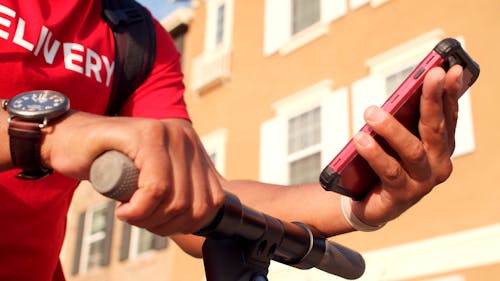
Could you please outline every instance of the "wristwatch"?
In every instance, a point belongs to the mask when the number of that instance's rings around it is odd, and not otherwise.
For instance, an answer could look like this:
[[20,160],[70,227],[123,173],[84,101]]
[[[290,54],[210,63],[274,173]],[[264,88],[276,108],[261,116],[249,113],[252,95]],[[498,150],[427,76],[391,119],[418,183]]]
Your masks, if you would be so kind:
[[50,90],[36,90],[18,94],[11,99],[2,101],[2,108],[6,110],[9,114],[8,121],[9,126],[8,131],[9,137],[11,158],[14,167],[22,169],[22,172],[16,175],[18,178],[31,180],[38,179],[52,172],[50,168],[44,167],[41,157],[41,153],[42,129],[47,126],[53,120],[62,116],[69,111],[70,105],[69,100],[66,96],[59,92]]

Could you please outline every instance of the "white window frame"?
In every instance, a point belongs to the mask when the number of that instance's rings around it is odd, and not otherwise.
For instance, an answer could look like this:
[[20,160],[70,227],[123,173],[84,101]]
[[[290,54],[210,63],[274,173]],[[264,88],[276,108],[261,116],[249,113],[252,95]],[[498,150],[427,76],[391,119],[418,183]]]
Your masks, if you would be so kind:
[[[230,76],[230,66],[231,58],[232,38],[234,6],[234,0],[206,0],[206,17],[205,40],[204,51],[200,54],[192,59],[191,78],[190,86],[194,92],[199,94],[209,88],[227,80]],[[225,5],[224,14],[224,34],[221,44],[216,44],[217,21],[218,7],[223,4]]]
[[320,0],[320,21],[303,30],[292,36],[291,23],[291,0],[265,0],[264,34],[264,55],[267,56],[274,54],[277,52],[281,55],[285,55],[303,46],[328,33],[330,23],[346,15],[347,11],[347,4],[345,0]]
[[210,133],[205,135],[201,137],[202,142],[206,151],[207,151],[208,155],[212,154],[216,154],[216,158],[213,162],[215,167],[220,174],[224,176],[226,167],[226,150],[228,134],[228,130],[224,128],[219,129],[215,130]]
[[101,231],[93,234],[90,233],[92,227],[93,219],[93,215],[97,212],[107,208],[107,204],[100,204],[102,205],[95,206],[87,210],[85,213],[84,225],[83,232],[81,248],[80,268],[79,273],[86,273],[93,268],[88,269],[89,263],[89,257],[90,245],[95,242],[102,241],[106,239],[106,230]]
[[[290,165],[294,162],[299,161],[315,154],[320,153],[321,158],[322,146],[321,138],[318,143],[310,145],[306,147],[293,152],[289,152],[288,146],[289,140],[289,134],[287,133],[286,139],[287,147],[287,151],[285,163],[286,169],[287,184],[291,184]],[[290,120],[301,115],[312,111],[318,109],[320,110],[320,116],[322,109],[319,101],[315,107],[312,103],[311,106],[313,107],[305,107],[301,110],[299,110],[293,115],[287,116],[286,120],[287,126],[286,132],[290,131],[288,125]],[[320,139],[322,131],[320,127]]]
[[139,243],[141,234],[147,230],[138,227],[132,226],[130,231],[130,240],[129,255],[129,259],[132,259],[131,260],[140,258],[151,255],[153,253],[157,252],[157,251],[154,247],[154,246],[146,251],[139,253]]
[[[205,47],[205,53],[207,54],[221,50],[226,50],[230,49],[232,38],[233,23],[233,19],[234,9],[233,11],[234,0],[206,0],[206,14]],[[224,24],[223,28],[224,32],[221,44],[216,44],[217,23],[218,9],[221,5],[225,5],[224,12]]]
[[[333,81],[329,79],[325,79],[315,84],[274,103],[272,107],[275,113],[275,117],[265,122],[261,125],[260,170],[260,181],[278,184],[289,184],[289,162],[300,156],[310,155],[320,151],[321,153],[321,168],[327,164],[346,142],[349,136],[348,103],[347,97],[349,93],[345,87],[332,92]],[[309,148],[305,151],[292,155],[288,155],[288,139],[287,128],[289,119],[308,111],[315,109],[321,107],[321,140],[319,144]],[[320,173],[318,169],[318,178]]]

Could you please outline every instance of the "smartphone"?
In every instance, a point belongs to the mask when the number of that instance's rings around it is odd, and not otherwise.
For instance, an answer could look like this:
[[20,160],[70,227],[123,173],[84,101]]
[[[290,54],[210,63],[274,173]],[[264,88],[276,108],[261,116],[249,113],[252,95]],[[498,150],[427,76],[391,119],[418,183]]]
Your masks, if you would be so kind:
[[[475,82],[479,75],[479,67],[464,50],[459,42],[451,37],[439,42],[434,48],[416,67],[380,108],[390,113],[410,131],[415,135],[419,137],[418,124],[420,113],[419,106],[424,78],[430,69],[440,66],[446,71],[455,64],[460,64],[464,70],[464,88],[461,95]],[[348,196],[355,200],[362,200],[365,196],[380,180],[364,158],[357,153],[352,138],[346,145],[321,172],[319,179],[320,183],[325,190],[332,191]],[[399,159],[398,155],[392,150],[385,140],[374,133],[372,129],[365,124],[360,130],[368,133],[373,136],[386,152],[397,159]]]

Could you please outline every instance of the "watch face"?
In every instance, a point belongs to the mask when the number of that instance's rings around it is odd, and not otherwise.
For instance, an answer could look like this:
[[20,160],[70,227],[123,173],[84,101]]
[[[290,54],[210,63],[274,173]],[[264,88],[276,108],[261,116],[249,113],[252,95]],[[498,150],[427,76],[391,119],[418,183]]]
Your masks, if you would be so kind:
[[7,105],[7,111],[16,118],[27,120],[41,120],[45,119],[49,120],[58,117],[69,110],[69,101],[67,97],[59,92],[48,90],[36,90],[38,91],[33,91],[22,93],[12,98]]

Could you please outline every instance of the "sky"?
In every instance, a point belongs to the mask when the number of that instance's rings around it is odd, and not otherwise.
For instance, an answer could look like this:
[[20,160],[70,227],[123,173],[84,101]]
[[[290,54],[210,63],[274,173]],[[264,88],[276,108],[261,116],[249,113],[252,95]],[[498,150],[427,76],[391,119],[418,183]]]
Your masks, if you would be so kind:
[[136,1],[142,4],[142,5],[146,7],[152,12],[153,16],[160,20],[172,12],[177,8],[183,6],[190,5],[190,1],[183,0],[179,1],[165,0],[138,0]]

